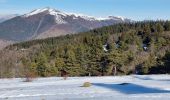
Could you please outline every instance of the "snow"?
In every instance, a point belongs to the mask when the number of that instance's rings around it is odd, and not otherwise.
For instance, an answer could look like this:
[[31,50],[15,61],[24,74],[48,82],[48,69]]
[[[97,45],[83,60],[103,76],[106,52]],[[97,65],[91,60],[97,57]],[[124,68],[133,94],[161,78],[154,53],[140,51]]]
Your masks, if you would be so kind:
[[71,16],[72,15],[76,17],[73,19],[78,19],[76,18],[80,17],[86,20],[93,21],[97,21],[110,20],[110,19],[115,20],[120,20],[124,21],[126,19],[124,17],[118,16],[117,17],[113,16],[103,17],[98,17],[90,16],[82,14],[70,13],[66,13]]
[[35,10],[30,13],[24,15],[24,17],[28,17],[44,12],[46,12],[51,15],[55,16],[56,22],[58,24],[66,24],[67,23],[64,19],[63,21],[63,17],[69,16],[68,15],[64,13],[54,9],[46,7],[47,8],[39,9]]
[[117,16],[117,18],[119,18],[123,21],[125,21],[125,18],[121,16]]
[[100,17],[96,19],[100,21],[107,20],[118,20],[125,21],[125,18],[120,16],[109,16],[107,17],[103,18],[105,17]]
[[111,20],[109,19],[116,20],[120,20],[124,21],[125,19],[123,17],[117,16],[119,17],[110,16],[105,18],[99,17],[99,18],[92,16],[85,15],[83,14],[69,13],[59,11],[48,7],[41,9],[37,9],[27,14],[23,15],[24,17],[28,17],[44,12],[46,12],[51,15],[55,16],[56,20],[56,23],[59,24],[64,24],[68,23],[63,19],[68,16],[73,16],[73,19],[76,19],[81,18],[88,21],[96,21]]
[[[12,79],[0,79],[0,100],[8,99],[9,100],[170,100],[170,75],[146,75],[142,76],[136,75],[133,75],[129,76],[120,76],[112,77],[114,76],[98,77],[70,77],[66,80],[62,80],[64,79],[60,77],[38,78],[36,79],[32,82],[23,82],[23,79],[16,78]],[[84,82],[91,82],[93,86],[89,87],[81,87]]]
[[37,9],[27,14],[25,14],[25,17],[27,17],[41,13],[48,10],[48,8],[44,8],[42,9]]
[[103,50],[106,52],[108,52],[107,45],[106,43],[104,46],[103,44]]
[[49,14],[55,16],[56,20],[56,23],[61,24],[66,24],[67,22],[63,20],[63,17],[69,16],[65,13],[61,12],[54,9],[49,8],[51,9],[49,9]]
[[84,14],[71,13],[66,13],[70,16],[74,16],[73,19],[78,19],[79,17],[86,20],[91,21],[99,20],[93,16],[84,15]]

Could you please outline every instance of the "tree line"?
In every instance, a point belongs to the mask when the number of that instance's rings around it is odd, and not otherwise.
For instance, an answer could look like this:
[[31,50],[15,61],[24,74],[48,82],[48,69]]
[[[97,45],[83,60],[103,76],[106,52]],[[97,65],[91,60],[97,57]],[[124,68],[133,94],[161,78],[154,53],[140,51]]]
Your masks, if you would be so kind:
[[51,76],[62,76],[62,72],[66,72],[70,76],[93,76],[116,75],[141,74],[157,74],[170,73],[170,21],[142,21],[144,22],[123,23],[104,27],[92,30],[88,32],[82,32],[82,33],[63,36],[44,39],[30,41],[14,44],[7,47],[0,52],[0,77],[23,77],[27,75],[31,75],[44,77]]

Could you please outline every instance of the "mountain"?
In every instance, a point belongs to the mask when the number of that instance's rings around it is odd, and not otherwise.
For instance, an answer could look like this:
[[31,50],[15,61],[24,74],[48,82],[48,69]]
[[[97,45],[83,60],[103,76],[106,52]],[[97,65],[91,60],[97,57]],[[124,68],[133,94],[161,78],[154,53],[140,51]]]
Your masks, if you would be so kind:
[[11,14],[7,15],[0,15],[0,23],[4,22],[5,21],[15,17],[19,15],[17,14]]
[[37,9],[29,13],[19,16],[16,17],[6,21],[0,24],[0,39],[3,39],[13,41],[22,41],[36,39],[51,37],[69,34],[74,33],[82,32],[87,31],[92,29],[110,25],[118,23],[130,22],[131,20],[125,18],[110,16],[107,18],[97,18],[89,16],[78,14],[67,13],[63,12],[53,9],[46,7],[48,8],[38,9]]

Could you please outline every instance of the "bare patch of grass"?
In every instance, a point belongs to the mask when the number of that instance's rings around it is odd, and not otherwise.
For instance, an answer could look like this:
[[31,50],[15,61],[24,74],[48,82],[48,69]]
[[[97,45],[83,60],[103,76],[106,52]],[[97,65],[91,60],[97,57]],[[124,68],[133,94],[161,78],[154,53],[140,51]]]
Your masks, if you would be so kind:
[[23,82],[32,82],[36,77],[37,76],[33,73],[30,72],[25,74],[25,78]]
[[82,86],[80,87],[89,87],[93,85],[89,82],[84,82]]

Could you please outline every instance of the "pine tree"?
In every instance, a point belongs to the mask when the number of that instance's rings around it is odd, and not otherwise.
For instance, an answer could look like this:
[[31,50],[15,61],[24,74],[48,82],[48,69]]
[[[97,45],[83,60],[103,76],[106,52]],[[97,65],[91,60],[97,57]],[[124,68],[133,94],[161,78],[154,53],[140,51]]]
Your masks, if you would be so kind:
[[164,27],[159,23],[157,23],[156,26],[157,31],[159,34],[163,32],[164,31]]
[[165,26],[165,31],[170,31],[170,22],[168,20],[167,22],[166,20],[165,24],[164,28]]

